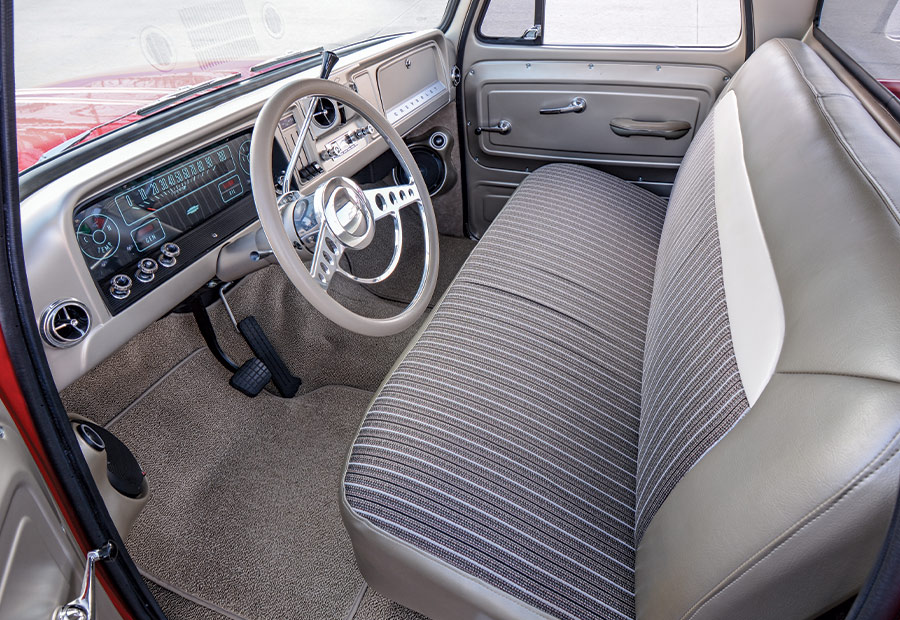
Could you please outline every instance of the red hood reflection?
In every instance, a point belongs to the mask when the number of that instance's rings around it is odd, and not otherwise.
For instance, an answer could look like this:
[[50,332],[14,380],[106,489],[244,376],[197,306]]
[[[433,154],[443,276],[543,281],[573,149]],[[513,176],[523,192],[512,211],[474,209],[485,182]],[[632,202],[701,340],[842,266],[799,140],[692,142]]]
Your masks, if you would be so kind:
[[164,73],[152,72],[95,77],[54,85],[16,90],[16,113],[18,168],[20,172],[36,163],[44,153],[66,141],[92,129],[89,139],[95,138],[143,118],[133,112],[176,90],[239,72],[245,76],[250,74],[249,67],[259,61],[248,61],[241,64],[218,65],[215,70],[184,68]]

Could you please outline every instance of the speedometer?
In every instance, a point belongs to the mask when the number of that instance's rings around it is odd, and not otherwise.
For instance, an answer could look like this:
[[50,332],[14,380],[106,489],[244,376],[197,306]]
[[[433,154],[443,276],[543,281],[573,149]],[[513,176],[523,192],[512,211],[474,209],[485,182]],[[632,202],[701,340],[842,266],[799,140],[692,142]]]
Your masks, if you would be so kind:
[[246,174],[250,174],[250,149],[251,141],[246,139],[239,147],[239,161],[241,168]]
[[118,249],[120,241],[119,227],[110,217],[103,215],[91,215],[84,218],[77,228],[76,234],[81,251],[89,258],[100,261],[112,256]]

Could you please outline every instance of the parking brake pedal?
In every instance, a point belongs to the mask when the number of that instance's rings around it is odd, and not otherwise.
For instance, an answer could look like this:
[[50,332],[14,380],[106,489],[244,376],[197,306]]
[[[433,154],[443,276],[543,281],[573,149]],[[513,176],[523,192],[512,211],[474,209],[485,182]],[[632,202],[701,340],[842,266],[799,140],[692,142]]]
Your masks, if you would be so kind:
[[237,370],[229,381],[230,385],[239,391],[250,397],[256,397],[272,379],[272,373],[260,359],[253,357],[248,360]]
[[279,393],[284,397],[290,398],[296,394],[301,384],[301,379],[292,374],[267,337],[255,317],[251,315],[237,323],[238,330],[244,338],[258,360],[251,359],[236,373],[235,378],[249,364],[254,361],[259,361],[270,371],[271,379]]

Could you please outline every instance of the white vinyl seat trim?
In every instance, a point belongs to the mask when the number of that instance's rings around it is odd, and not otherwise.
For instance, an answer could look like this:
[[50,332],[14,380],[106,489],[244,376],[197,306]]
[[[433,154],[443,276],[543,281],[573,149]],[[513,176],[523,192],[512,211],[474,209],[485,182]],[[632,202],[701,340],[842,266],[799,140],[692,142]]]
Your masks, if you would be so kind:
[[737,98],[731,90],[718,102],[715,128],[715,152],[716,206],[724,285],[734,352],[748,403],[753,406],[774,373],[784,340],[785,322],[783,303],[771,259],[758,215],[745,161]]

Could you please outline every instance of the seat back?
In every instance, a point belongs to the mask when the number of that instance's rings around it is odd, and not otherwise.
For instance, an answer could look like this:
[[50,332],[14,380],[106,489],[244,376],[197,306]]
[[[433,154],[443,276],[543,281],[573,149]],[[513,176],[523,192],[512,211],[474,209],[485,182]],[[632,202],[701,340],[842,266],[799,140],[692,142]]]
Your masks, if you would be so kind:
[[773,40],[761,47],[736,74],[692,144],[676,182],[660,243],[645,349],[638,451],[636,526],[636,602],[638,618],[813,617],[851,596],[859,588],[875,558],[888,523],[900,473],[900,333],[896,319],[900,311],[900,147],[885,134],[861,104],[809,47],[797,41]]

